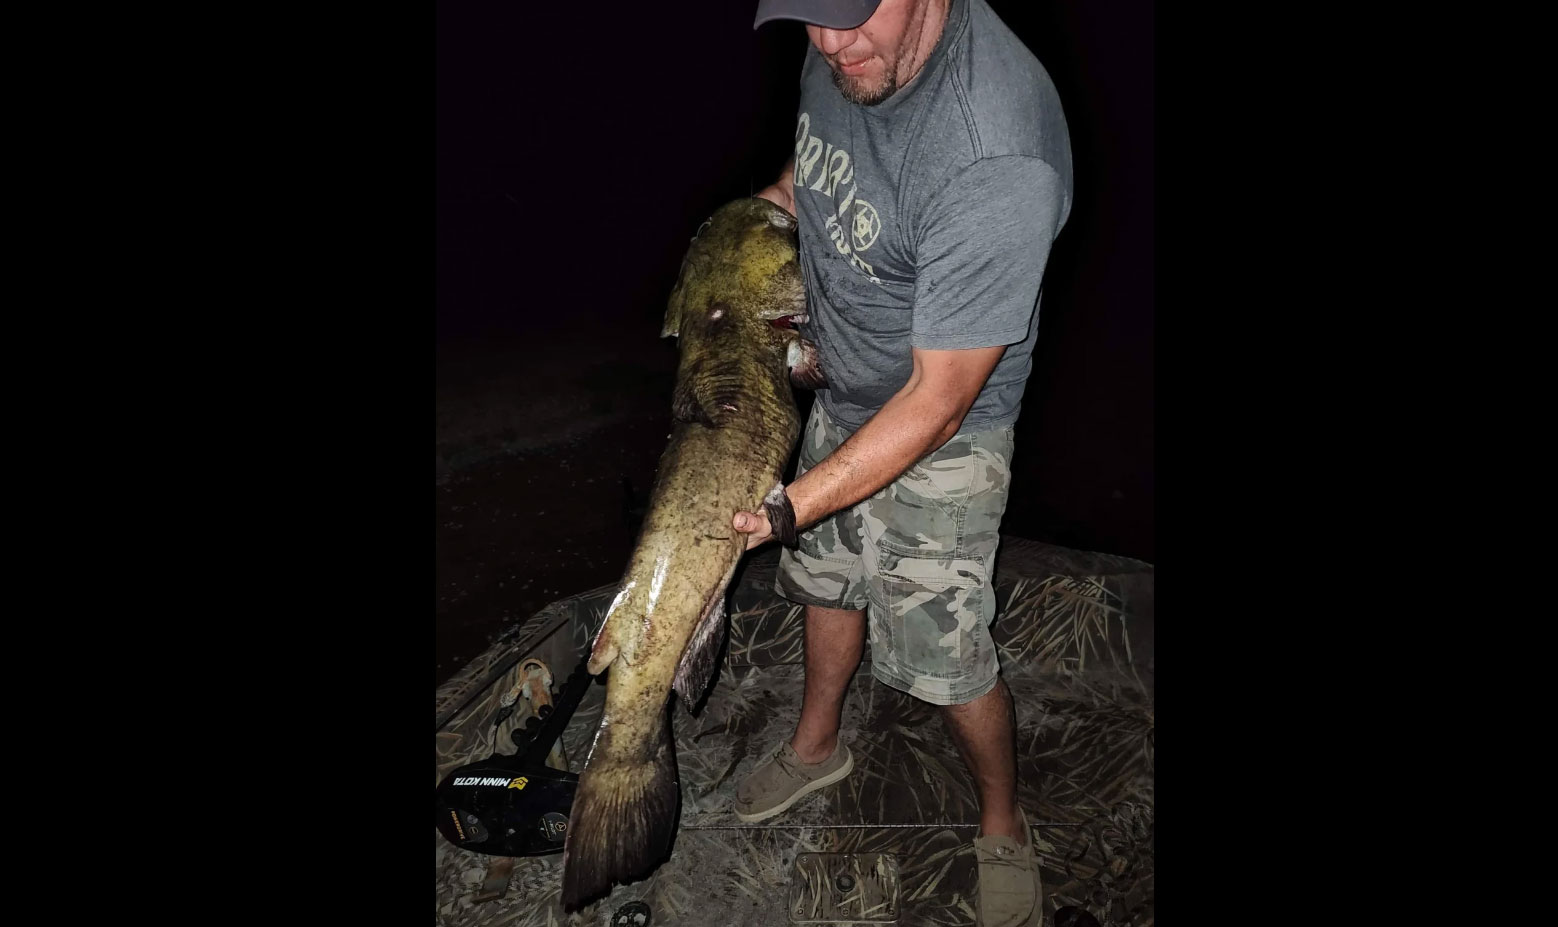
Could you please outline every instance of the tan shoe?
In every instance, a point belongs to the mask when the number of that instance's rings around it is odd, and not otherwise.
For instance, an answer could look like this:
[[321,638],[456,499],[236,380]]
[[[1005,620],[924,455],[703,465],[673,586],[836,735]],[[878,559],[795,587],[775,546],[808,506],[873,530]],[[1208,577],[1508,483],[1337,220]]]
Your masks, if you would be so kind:
[[1033,845],[1033,836],[1024,812],[1019,808],[1026,843],[1004,836],[977,837],[974,842],[978,864],[978,884],[976,914],[978,927],[1037,927],[1041,924],[1043,894],[1038,861]]
[[806,795],[845,778],[853,769],[852,755],[841,739],[831,756],[818,764],[804,764],[788,743],[782,744],[767,762],[759,766],[738,785],[732,807],[737,818],[744,823],[755,823],[782,813]]

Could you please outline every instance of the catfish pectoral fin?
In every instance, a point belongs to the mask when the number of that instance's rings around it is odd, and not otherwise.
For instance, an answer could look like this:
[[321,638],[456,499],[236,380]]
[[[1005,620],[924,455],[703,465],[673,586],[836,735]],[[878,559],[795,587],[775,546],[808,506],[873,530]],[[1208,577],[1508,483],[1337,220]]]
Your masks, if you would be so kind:
[[618,731],[603,721],[585,771],[581,777],[570,812],[563,857],[562,901],[566,911],[576,911],[584,902],[610,889],[612,884],[642,875],[666,857],[676,824],[680,795],[668,712],[661,711],[661,730],[651,749],[642,753],[612,747]]
[[684,379],[676,388],[673,398],[672,414],[675,421],[686,423],[697,422],[711,428],[720,427],[738,408],[739,394],[735,389],[728,386],[718,390],[701,389]]
[[813,390],[826,388],[828,383],[820,362],[820,354],[814,343],[802,338],[798,338],[790,344],[787,354],[791,383],[798,387]]
[[691,391],[678,389],[673,399],[672,416],[674,421],[684,423],[699,423],[709,427],[717,427],[717,422],[707,409],[697,401]]

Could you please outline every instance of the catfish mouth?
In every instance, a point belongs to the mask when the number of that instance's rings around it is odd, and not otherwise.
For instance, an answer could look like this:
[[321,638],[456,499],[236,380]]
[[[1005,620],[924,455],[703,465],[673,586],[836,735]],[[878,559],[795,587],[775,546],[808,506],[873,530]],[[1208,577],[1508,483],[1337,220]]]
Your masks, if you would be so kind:
[[798,331],[797,326],[808,321],[810,317],[805,313],[798,313],[784,316],[770,320],[771,326],[777,329],[793,331]]

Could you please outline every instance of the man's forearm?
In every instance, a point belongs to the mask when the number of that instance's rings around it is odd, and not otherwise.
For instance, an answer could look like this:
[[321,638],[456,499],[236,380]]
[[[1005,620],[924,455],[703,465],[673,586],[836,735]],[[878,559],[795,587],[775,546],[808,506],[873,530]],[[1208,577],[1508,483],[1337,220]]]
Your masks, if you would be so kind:
[[831,514],[861,501],[886,486],[917,461],[955,435],[967,411],[955,398],[908,386],[890,400],[854,434],[826,458],[787,487],[798,529],[804,529]]
[[776,183],[759,191],[754,195],[770,200],[788,211],[791,215],[795,215],[795,206],[793,192],[793,177],[794,159],[792,158],[786,163]]

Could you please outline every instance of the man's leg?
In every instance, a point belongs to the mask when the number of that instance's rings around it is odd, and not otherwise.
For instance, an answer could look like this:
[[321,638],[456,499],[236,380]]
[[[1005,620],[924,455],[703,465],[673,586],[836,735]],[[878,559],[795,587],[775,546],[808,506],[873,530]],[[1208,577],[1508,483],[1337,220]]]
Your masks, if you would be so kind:
[[[853,771],[852,753],[838,738],[844,694],[863,656],[866,628],[864,606],[868,601],[864,567],[861,561],[859,514],[853,509],[840,512],[800,534],[798,549],[781,552],[774,591],[792,602],[804,603],[804,685],[800,718],[789,742],[781,743],[738,784],[732,807],[737,819],[750,824],[778,815],[809,793],[840,781]],[[801,445],[798,475],[821,460],[847,437],[816,403]]]
[[982,836],[1009,836],[1026,845],[1029,839],[1018,815],[1016,794],[1015,731],[1014,709],[1010,694],[1003,680],[997,679],[995,686],[987,693],[965,704],[943,706],[943,716],[977,788],[981,811]]
[[1042,880],[1035,846],[1016,798],[1015,723],[1011,693],[1000,676],[998,649],[989,627],[996,611],[993,568],[1009,483],[1013,430],[1001,428],[959,434],[900,476],[881,496],[862,502],[866,565],[873,569],[870,584],[873,673],[880,681],[943,708],[943,716],[978,792],[982,833],[973,840],[979,875],[974,907],[979,927],[1040,927],[1043,911]]
[[853,756],[838,737],[844,695],[863,654],[865,631],[864,611],[807,606],[805,616],[805,677],[801,716],[792,738],[738,784],[732,807],[739,821],[755,823],[780,814],[809,793],[842,780],[853,771]]
[[811,764],[819,763],[831,755],[836,747],[844,698],[849,684],[862,659],[866,634],[865,611],[837,609],[808,605],[805,611],[805,685],[800,719],[790,745],[803,762]]

